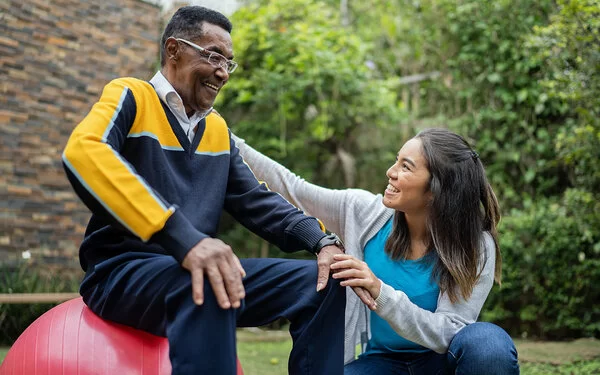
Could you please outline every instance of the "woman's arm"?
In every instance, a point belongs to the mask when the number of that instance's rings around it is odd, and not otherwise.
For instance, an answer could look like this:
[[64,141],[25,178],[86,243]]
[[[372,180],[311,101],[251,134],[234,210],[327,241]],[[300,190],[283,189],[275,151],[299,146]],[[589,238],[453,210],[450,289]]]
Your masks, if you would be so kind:
[[458,331],[467,325],[475,322],[493,284],[495,257],[495,244],[490,235],[486,234],[484,248],[488,258],[478,281],[473,290],[471,297],[467,300],[462,300],[456,303],[451,303],[446,293],[439,298],[437,308],[434,313],[421,308],[411,302],[405,293],[385,284],[374,275],[366,263],[348,255],[337,255],[333,258],[338,261],[332,265],[333,277],[337,279],[344,279],[340,284],[344,286],[361,287],[368,291],[375,300],[375,312],[389,323],[392,328],[402,337],[440,353],[446,352],[452,339]]
[[438,299],[438,306],[434,313],[420,308],[411,302],[404,292],[395,290],[389,285],[383,284],[379,295],[376,301],[378,307],[376,313],[385,319],[396,332],[404,338],[441,353],[447,352],[450,342],[459,330],[476,321],[483,305],[493,285],[495,258],[495,245],[491,236],[487,232],[484,237],[484,247],[487,260],[479,279],[473,290],[471,297],[467,300],[451,303],[446,293]]
[[306,181],[275,161],[257,151],[245,143],[245,141],[232,134],[234,140],[243,158],[258,179],[266,182],[270,189],[280,194],[291,203],[309,215],[316,217],[321,220],[327,229],[343,237],[343,230],[345,221],[346,209],[353,199],[353,195],[350,190],[336,190],[324,188]]

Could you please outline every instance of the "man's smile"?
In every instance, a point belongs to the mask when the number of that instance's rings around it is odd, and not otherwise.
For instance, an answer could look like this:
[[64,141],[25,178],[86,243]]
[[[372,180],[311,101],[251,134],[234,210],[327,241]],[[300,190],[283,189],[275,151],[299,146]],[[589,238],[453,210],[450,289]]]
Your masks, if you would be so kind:
[[205,81],[204,85],[216,91],[220,90],[219,89],[219,87],[210,83],[206,82]]

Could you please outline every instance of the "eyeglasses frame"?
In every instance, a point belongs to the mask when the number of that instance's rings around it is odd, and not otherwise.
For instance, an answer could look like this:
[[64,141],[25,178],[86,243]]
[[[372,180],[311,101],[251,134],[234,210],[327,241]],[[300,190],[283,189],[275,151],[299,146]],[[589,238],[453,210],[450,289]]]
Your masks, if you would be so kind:
[[[174,38],[176,41],[181,42],[195,49],[203,55],[208,61],[211,65],[223,68],[230,74],[234,72],[238,66],[236,62],[230,59],[228,59],[223,55],[213,51],[208,50],[192,42],[182,38]],[[221,63],[214,63],[214,60],[210,60],[212,56],[216,56],[217,59],[222,61],[226,64],[225,66]]]

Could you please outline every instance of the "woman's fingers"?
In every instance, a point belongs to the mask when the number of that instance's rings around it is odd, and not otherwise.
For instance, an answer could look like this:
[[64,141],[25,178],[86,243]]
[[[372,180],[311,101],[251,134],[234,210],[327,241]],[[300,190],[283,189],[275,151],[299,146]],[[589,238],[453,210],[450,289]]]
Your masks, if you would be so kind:
[[[367,263],[347,254],[338,254],[334,256],[334,262],[330,267],[333,279],[341,279],[340,286],[349,286],[355,288],[363,288],[368,291],[374,301],[379,295],[381,283],[377,277],[373,273],[368,266]],[[370,303],[359,294],[364,303],[371,308],[376,308],[374,302]]]
[[332,274],[332,277],[335,279],[358,278],[364,278],[366,275],[360,270],[359,270],[352,268],[346,268],[348,269],[339,270]]
[[345,279],[339,283],[341,286],[358,287],[362,287],[368,290],[367,288],[368,286],[368,280],[367,280],[360,278],[348,278],[350,279]]
[[334,271],[336,270],[350,268],[359,269],[363,269],[367,268],[366,263],[348,255],[344,255],[344,259],[335,259],[339,257],[337,255],[333,257],[335,262],[329,267]]
[[364,304],[371,310],[376,310],[377,306],[377,304],[373,298],[367,290],[361,287],[353,287],[352,289]]
[[333,256],[334,261],[340,261],[356,259],[354,256],[348,254],[342,253],[344,254],[337,254]]

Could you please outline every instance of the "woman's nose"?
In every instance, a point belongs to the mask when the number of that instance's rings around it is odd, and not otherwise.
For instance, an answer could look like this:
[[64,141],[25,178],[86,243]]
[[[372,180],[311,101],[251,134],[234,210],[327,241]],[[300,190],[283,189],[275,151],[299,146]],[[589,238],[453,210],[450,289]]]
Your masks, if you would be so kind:
[[390,167],[386,172],[386,176],[391,179],[395,179],[397,176],[397,175],[393,167]]

